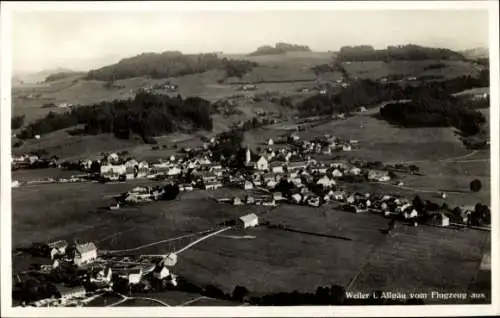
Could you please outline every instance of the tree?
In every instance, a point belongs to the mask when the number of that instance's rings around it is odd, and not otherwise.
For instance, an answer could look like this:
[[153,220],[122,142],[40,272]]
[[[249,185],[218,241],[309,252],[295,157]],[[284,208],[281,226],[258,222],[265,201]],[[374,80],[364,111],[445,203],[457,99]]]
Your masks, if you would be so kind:
[[245,297],[247,296],[249,292],[244,286],[239,286],[239,285],[234,288],[232,295],[233,300],[241,302],[243,302]]
[[481,190],[482,186],[481,180],[475,179],[470,183],[470,190],[474,192],[479,192]]

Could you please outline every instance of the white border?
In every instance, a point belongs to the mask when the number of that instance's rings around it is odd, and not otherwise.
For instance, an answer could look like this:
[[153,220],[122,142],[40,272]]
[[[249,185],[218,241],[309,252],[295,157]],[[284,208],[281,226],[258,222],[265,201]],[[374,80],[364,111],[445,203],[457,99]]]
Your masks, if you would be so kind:
[[[499,314],[500,291],[496,283],[500,281],[498,273],[499,255],[499,190],[499,63],[498,0],[482,1],[369,1],[352,2],[348,1],[334,2],[292,1],[268,2],[217,2],[213,1],[193,2],[1,2],[1,17],[1,106],[0,110],[1,152],[1,256],[1,317],[64,317],[107,316],[112,317],[131,316],[135,317],[146,316],[213,316],[217,317],[252,316],[323,316],[347,316],[352,317],[365,316],[384,317],[397,316],[461,316],[468,315],[473,316]],[[166,10],[170,11],[221,10],[354,10],[386,10],[389,9],[407,10],[444,9],[488,9],[490,14],[490,59],[491,81],[490,85],[491,103],[491,170],[492,246],[492,285],[492,305],[388,306],[318,307],[182,307],[158,308],[154,307],[142,308],[37,308],[35,309],[6,307],[11,304],[11,214],[10,139],[11,98],[10,94],[11,80],[11,16],[13,11],[32,11],[36,10],[51,11],[135,11]]]

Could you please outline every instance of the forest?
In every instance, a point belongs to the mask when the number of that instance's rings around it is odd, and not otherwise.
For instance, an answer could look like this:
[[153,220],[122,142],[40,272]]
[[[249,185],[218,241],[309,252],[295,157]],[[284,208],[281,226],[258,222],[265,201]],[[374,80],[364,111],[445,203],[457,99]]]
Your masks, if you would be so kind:
[[465,57],[459,53],[448,49],[424,47],[411,44],[406,45],[396,46],[389,46],[385,49],[377,50],[368,45],[354,46],[345,46],[340,49],[338,53],[337,59],[344,62],[365,61],[402,61],[400,60],[409,61],[434,60],[465,60]]
[[[436,98],[446,98],[451,95],[465,90],[477,87],[485,87],[489,86],[489,71],[486,70],[481,72],[479,77],[463,76],[447,80],[425,82],[418,86],[406,85],[402,85],[395,83],[383,83],[368,79],[364,79],[353,81],[350,86],[344,88],[335,94],[318,94],[305,99],[298,107],[302,116],[323,115],[327,115],[339,113],[346,113],[357,111],[359,107],[372,105],[387,101],[391,101],[407,99],[416,99],[426,95],[434,96]],[[482,102],[476,103],[474,101],[475,108],[481,108]]]
[[270,55],[275,54],[282,54],[288,52],[311,52],[311,50],[308,46],[304,45],[298,45],[279,42],[280,43],[276,43],[274,47],[270,45],[265,45],[257,48],[257,50],[247,55],[250,56]]
[[118,63],[89,71],[85,78],[88,80],[113,81],[128,78],[146,76],[153,78],[166,78],[201,73],[211,70],[221,69],[226,71],[228,77],[235,76],[240,77],[258,64],[243,60],[223,59],[219,58],[217,54],[212,53],[202,54],[183,54],[177,51],[167,51],[162,53],[144,53],[133,57],[120,60]]
[[30,138],[37,134],[43,134],[81,124],[84,125],[83,133],[89,134],[112,133],[118,138],[129,139],[132,133],[140,135],[145,141],[152,137],[184,129],[212,129],[212,120],[210,116],[210,102],[198,97],[189,97],[184,99],[180,96],[172,97],[141,92],[136,95],[135,99],[108,101],[88,106],[77,106],[65,113],[58,113],[50,112],[47,116],[32,123],[25,127],[18,137],[25,139]]

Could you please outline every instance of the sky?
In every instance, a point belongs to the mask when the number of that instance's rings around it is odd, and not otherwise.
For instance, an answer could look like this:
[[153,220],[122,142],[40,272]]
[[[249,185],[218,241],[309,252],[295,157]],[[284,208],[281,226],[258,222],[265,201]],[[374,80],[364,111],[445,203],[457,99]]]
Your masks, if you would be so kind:
[[40,11],[14,12],[12,16],[12,67],[14,72],[33,72],[61,67],[79,70],[87,70],[118,62],[122,58],[133,56],[145,52],[159,52],[177,50],[186,53],[194,53],[222,51],[226,53],[248,53],[255,50],[258,46],[283,42],[305,45],[316,51],[334,51],[345,45],[369,44],[377,48],[408,43],[459,50],[478,47],[488,47],[488,11],[468,9],[448,10],[405,10],[337,11],[330,10],[314,11],[180,11],[121,12],[77,11]]

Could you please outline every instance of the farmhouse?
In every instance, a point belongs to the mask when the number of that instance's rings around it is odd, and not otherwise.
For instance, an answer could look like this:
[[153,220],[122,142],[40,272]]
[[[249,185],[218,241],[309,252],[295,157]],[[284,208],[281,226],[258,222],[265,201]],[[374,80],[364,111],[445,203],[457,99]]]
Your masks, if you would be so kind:
[[83,243],[75,244],[74,251],[74,258],[73,260],[75,265],[80,266],[89,263],[93,262],[97,257],[97,249],[94,243],[93,242],[89,242],[87,243]]
[[252,213],[251,214],[245,215],[239,218],[240,224],[243,228],[245,228],[254,227],[258,225],[258,217],[256,214]]
[[443,213],[438,213],[432,220],[432,224],[443,227],[446,227],[450,225],[450,221],[448,216],[447,216]]

